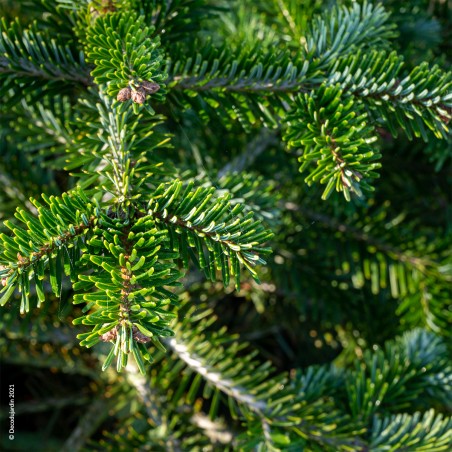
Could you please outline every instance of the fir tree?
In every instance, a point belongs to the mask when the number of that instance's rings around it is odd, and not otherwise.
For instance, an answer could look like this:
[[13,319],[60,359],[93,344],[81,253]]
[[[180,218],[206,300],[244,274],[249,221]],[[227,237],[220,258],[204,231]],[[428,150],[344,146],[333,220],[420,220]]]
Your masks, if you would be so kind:
[[[45,450],[183,450],[445,451],[451,448],[450,286],[451,282],[450,162],[451,78],[447,56],[449,9],[441,1],[330,2],[287,0],[224,2],[213,0],[25,0],[19,3],[3,1],[0,46],[1,112],[1,227],[0,244],[2,380],[8,380],[5,368],[18,375],[17,388],[41,369],[53,371],[39,381],[38,406],[17,399],[17,438],[11,441],[2,433],[2,448],[30,448],[38,439]],[[61,435],[49,423],[47,439],[25,431],[19,420],[27,415],[38,430],[34,412],[62,414]]]

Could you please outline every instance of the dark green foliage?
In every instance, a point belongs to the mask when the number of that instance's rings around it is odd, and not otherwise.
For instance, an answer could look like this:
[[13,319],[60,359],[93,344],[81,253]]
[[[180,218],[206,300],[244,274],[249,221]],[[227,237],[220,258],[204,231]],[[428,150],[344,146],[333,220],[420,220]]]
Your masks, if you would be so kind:
[[305,182],[310,185],[315,182],[328,185],[322,195],[322,199],[327,199],[333,190],[342,191],[346,199],[350,201],[350,192],[360,197],[362,193],[361,189],[371,189],[364,179],[371,177],[376,177],[375,169],[379,168],[379,163],[371,163],[381,156],[373,152],[371,145],[377,139],[372,128],[367,123],[367,116],[365,112],[360,112],[352,98],[346,99],[345,104],[341,102],[342,91],[335,87],[327,87],[323,85],[316,92],[299,96],[295,104],[295,111],[287,117],[288,129],[285,138],[290,146],[297,147],[304,146],[304,151],[299,160],[302,164],[299,172],[305,171],[314,162],[317,167],[315,171],[311,171]]
[[[0,95],[12,103],[22,99],[27,92],[35,99],[39,96],[40,89],[45,88],[50,93],[60,93],[64,90],[72,90],[74,85],[81,85],[85,87],[90,83],[83,52],[79,52],[67,45],[60,45],[48,31],[39,31],[37,25],[33,24],[27,29],[23,30],[18,20],[8,25],[2,18],[2,34],[0,38],[0,78],[2,82],[0,90]],[[20,95],[11,96],[17,89],[21,89]]]
[[[74,108],[73,115],[77,117],[73,139],[66,147],[66,154],[58,161],[59,167],[70,172],[73,176],[77,177],[79,185],[86,189],[90,188],[96,191],[109,191],[114,197],[122,197],[124,202],[133,195],[138,195],[138,189],[146,190],[144,183],[153,180],[154,173],[161,177],[167,170],[162,165],[161,160],[153,155],[158,151],[165,151],[168,147],[169,135],[161,133],[156,133],[154,129],[161,123],[162,118],[157,116],[144,118],[141,114],[136,117],[131,108],[122,109],[120,104],[102,93],[95,93],[94,99],[83,99]],[[127,179],[122,179],[123,168],[127,168],[128,175]]]
[[379,451],[445,451],[450,450],[452,282],[450,194],[452,83],[447,43],[451,16],[443,2],[430,0],[369,2],[301,0],[242,1],[192,0],[26,0],[16,3],[0,0],[0,95],[0,183],[0,344],[2,376],[17,387],[17,442],[0,438],[0,449],[101,450]]
[[104,84],[108,82],[107,93],[112,96],[116,96],[121,88],[130,88],[134,93],[141,88],[143,82],[153,82],[159,86],[159,92],[153,94],[153,99],[164,100],[164,92],[162,84],[166,77],[165,73],[161,69],[163,55],[159,47],[159,39],[149,37],[154,29],[144,26],[143,17],[139,17],[134,13],[122,13],[118,12],[104,15],[94,20],[94,24],[89,29],[87,35],[87,53],[89,60],[95,63],[96,67],[91,73],[96,84]]
[[442,71],[438,66],[431,67],[425,62],[413,68],[408,75],[402,78],[404,64],[402,58],[395,53],[379,52],[374,51],[366,54],[359,53],[343,60],[339,60],[333,68],[329,83],[338,84],[346,91],[363,100],[369,107],[375,116],[396,136],[398,127],[402,128],[411,140],[414,136],[428,141],[427,131],[433,132],[438,138],[447,137],[448,129],[447,125],[449,112],[451,106],[450,91],[452,84],[451,75]]
[[313,19],[307,44],[308,53],[312,52],[324,64],[329,64],[339,56],[356,51],[359,48],[366,49],[374,46],[383,47],[388,46],[388,40],[396,36],[395,27],[389,20],[390,14],[380,4],[374,5],[368,1],[361,4],[355,2],[351,7],[337,6],[332,8],[327,18],[318,15]]
[[72,195],[63,194],[62,198],[48,197],[42,195],[49,207],[45,207],[36,201],[31,200],[38,213],[38,218],[19,208],[16,213],[16,218],[28,228],[17,227],[7,220],[4,224],[14,233],[14,240],[5,234],[1,234],[2,250],[0,275],[5,284],[1,291],[3,294],[0,304],[4,305],[9,299],[17,286],[22,294],[20,312],[24,313],[29,311],[30,282],[34,282],[39,306],[45,299],[45,295],[42,281],[48,268],[53,293],[58,296],[62,289],[62,272],[74,279],[77,274],[75,267],[81,251],[85,246],[86,235],[90,233],[97,222],[98,212],[81,191]]
[[144,375],[145,369],[141,355],[148,360],[152,359],[147,350],[142,344],[152,340],[158,341],[158,337],[171,336],[172,332],[168,325],[175,315],[164,308],[168,304],[177,302],[177,297],[165,288],[174,285],[181,275],[170,266],[159,263],[158,259],[173,257],[167,253],[157,254],[165,237],[153,228],[153,220],[144,217],[131,226],[121,221],[103,223],[110,223],[108,229],[97,229],[88,241],[88,252],[83,255],[82,262],[95,267],[93,272],[87,275],[80,274],[74,289],[85,293],[75,295],[73,304],[86,303],[82,311],[87,314],[74,320],[73,324],[93,325],[93,332],[78,335],[82,345],[89,347],[94,345],[100,340],[114,342],[103,368],[107,367],[116,355],[118,372],[127,365],[128,354],[132,353],[140,370]]
[[193,190],[193,182],[183,189],[182,182],[178,181],[167,186],[161,184],[155,192],[147,208],[150,216],[156,219],[157,229],[165,228],[170,234],[172,250],[180,254],[184,266],[187,267],[191,247],[195,253],[195,259],[208,278],[214,281],[217,270],[221,272],[223,282],[227,287],[231,275],[235,276],[237,289],[240,287],[240,270],[241,264],[248,269],[255,280],[259,281],[257,274],[253,267],[258,264],[266,264],[260,255],[270,253],[270,248],[261,246],[271,238],[272,234],[262,226],[259,220],[254,220],[252,211],[241,217],[245,206],[241,204],[236,204],[232,207],[227,194],[216,200],[212,199],[215,193],[215,188],[201,188]]
[[411,450],[424,451],[445,451],[449,449],[450,445],[450,440],[451,420],[443,417],[441,414],[435,416],[434,411],[432,410],[426,412],[423,416],[418,412],[411,416],[406,414],[393,416],[383,420],[377,419],[373,428],[374,432],[371,443],[372,450],[378,451],[395,450],[407,451]]

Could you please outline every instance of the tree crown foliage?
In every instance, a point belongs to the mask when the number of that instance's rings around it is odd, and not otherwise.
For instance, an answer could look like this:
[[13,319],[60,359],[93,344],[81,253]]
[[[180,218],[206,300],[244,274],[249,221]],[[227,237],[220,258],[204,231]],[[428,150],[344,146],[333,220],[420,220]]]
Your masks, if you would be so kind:
[[[0,178],[2,182],[0,252],[2,350],[8,363],[31,363],[26,351],[31,348],[36,365],[87,376],[99,387],[95,400],[82,409],[78,425],[64,446],[70,450],[162,450],[235,450],[380,451],[446,451],[450,446],[450,337],[451,230],[447,210],[450,192],[446,174],[450,165],[451,75],[446,53],[448,11],[443,3],[418,0],[402,8],[399,2],[329,2],[284,0],[232,2],[209,0],[29,0],[19,3],[1,1],[0,71],[2,106]],[[115,426],[100,439],[90,439],[106,421]]]

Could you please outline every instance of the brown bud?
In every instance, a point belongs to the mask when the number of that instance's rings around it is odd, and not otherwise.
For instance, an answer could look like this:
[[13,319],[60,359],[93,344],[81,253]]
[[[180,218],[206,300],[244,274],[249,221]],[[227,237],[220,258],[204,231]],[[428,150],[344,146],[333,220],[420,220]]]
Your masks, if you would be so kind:
[[25,265],[29,263],[28,259],[25,257],[24,257],[19,253],[17,253],[17,258],[19,265]]
[[133,338],[134,338],[136,342],[142,343],[146,343],[151,341],[151,339],[147,336],[142,333],[134,326],[132,330],[133,334]]
[[120,90],[117,96],[117,100],[121,102],[124,102],[131,98],[132,91],[131,90],[129,87],[127,87]]
[[[4,288],[7,284],[8,275],[7,275],[1,279],[1,284]],[[5,270],[9,268],[6,266],[0,265],[0,270]]]
[[117,11],[113,1],[111,0],[102,0],[102,10],[104,13]]
[[139,88],[135,91],[132,91],[131,95],[132,101],[139,104],[143,104],[145,101],[146,97],[146,93],[144,89],[143,88]]
[[115,326],[113,329],[107,332],[100,336],[100,340],[104,342],[107,342],[115,340],[117,336],[117,329]]
[[141,85],[144,90],[149,94],[152,94],[156,92],[160,89],[160,85],[159,85],[156,83],[147,81],[143,81]]

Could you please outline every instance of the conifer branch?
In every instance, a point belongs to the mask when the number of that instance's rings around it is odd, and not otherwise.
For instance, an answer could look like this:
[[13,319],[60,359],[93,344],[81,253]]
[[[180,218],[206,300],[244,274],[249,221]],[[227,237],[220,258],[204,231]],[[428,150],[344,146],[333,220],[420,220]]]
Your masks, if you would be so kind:
[[[302,213],[311,219],[324,225],[330,229],[340,232],[360,242],[366,243],[376,248],[376,250],[383,252],[393,259],[416,268],[421,273],[426,275],[434,275],[449,281],[449,276],[438,271],[438,263],[427,256],[418,256],[414,255],[408,250],[403,250],[368,233],[364,233],[359,229],[348,224],[343,223],[332,217],[303,207],[298,207]],[[291,208],[295,207],[291,204]]]
[[[253,80],[251,74],[249,79],[241,79],[233,81],[229,78],[215,78],[211,79],[206,83],[202,76],[185,78],[178,76],[169,80],[170,88],[177,90],[200,92],[217,90],[234,93],[257,93],[263,95],[269,93],[289,93],[298,92],[303,89],[303,83],[306,79],[302,71],[298,71],[294,68],[292,72],[288,66],[286,73],[290,71],[290,81],[282,81],[274,77],[274,81],[260,81]],[[283,71],[279,67],[276,72],[279,75]],[[263,66],[256,66],[256,72]],[[292,79],[296,76],[296,80]]]
[[[153,359],[143,344],[151,341],[159,343],[158,337],[173,335],[169,325],[171,320],[175,317],[175,313],[165,309],[165,306],[177,303],[177,297],[166,288],[176,286],[181,276],[170,263],[161,263],[174,256],[164,252],[160,253],[160,244],[165,240],[165,236],[152,227],[148,219],[142,218],[130,224],[130,218],[124,219],[103,217],[103,225],[109,225],[108,229],[97,229],[88,242],[88,252],[83,255],[82,261],[95,264],[95,271],[88,275],[79,274],[74,289],[83,292],[74,296],[74,304],[85,303],[84,315],[74,320],[74,324],[92,325],[92,332],[78,334],[82,346],[91,347],[101,341],[114,343],[102,368],[107,369],[115,356],[118,372],[127,365],[129,353],[133,355],[141,373],[145,373],[143,358],[149,361]],[[104,257],[99,255],[99,249],[103,250]]]
[[[336,87],[329,87],[322,85],[315,94],[299,96],[295,103],[296,106],[288,116],[288,126],[284,138],[291,147],[303,147],[303,152],[299,159],[301,163],[300,172],[310,170],[305,180],[309,186],[318,181],[326,186],[321,199],[327,199],[334,189],[339,192],[343,192],[345,198],[350,201],[350,191],[358,196],[362,196],[362,189],[372,190],[366,179],[378,177],[374,170],[380,167],[379,163],[373,162],[381,156],[369,146],[376,141],[372,127],[367,124],[367,116],[356,102],[350,99],[343,99],[341,91]],[[309,168],[315,162],[315,169]]]
[[[356,371],[348,375],[346,381],[346,387],[353,417],[363,419],[370,423],[371,416],[378,412],[393,411],[400,410],[416,401],[420,394],[428,388],[432,399],[444,397],[449,399],[448,392],[450,383],[449,378],[451,367],[448,361],[445,344],[438,337],[420,330],[413,330],[397,340],[388,342],[383,350],[377,348],[375,353],[366,352],[361,366],[356,365]],[[421,372],[416,372],[420,368],[426,369]],[[398,356],[404,359],[399,361]],[[417,347],[424,346],[422,350]]]
[[[198,329],[203,326],[203,319],[198,326],[194,320],[192,307],[178,326],[174,337],[164,340],[165,345],[190,368],[190,372],[200,376],[207,385],[214,387],[230,398],[229,407],[233,416],[246,419],[249,431],[252,435],[251,443],[262,435],[263,442],[274,445],[280,436],[291,435],[294,445],[301,436],[324,446],[332,446],[339,450],[352,444],[360,444],[360,440],[352,437],[357,431],[355,426],[344,428],[349,419],[343,419],[333,407],[329,407],[328,414],[321,414],[322,406],[320,402],[307,406],[303,399],[309,400],[316,399],[320,395],[311,393],[317,390],[315,384],[305,393],[286,381],[284,374],[271,378],[268,376],[274,372],[269,364],[259,365],[254,359],[255,353],[242,354],[241,365],[230,366],[232,353],[236,353],[247,345],[237,344],[219,334],[206,335]],[[321,425],[315,424],[323,415],[340,424],[336,437],[331,436],[327,429],[323,430]],[[237,440],[242,447],[246,447],[247,439],[240,436]],[[200,381],[196,376],[193,381],[193,386],[197,388]],[[229,344],[227,350],[221,344],[225,342]],[[196,313],[201,319],[207,314]],[[292,400],[290,406],[285,405],[288,400]],[[251,388],[259,388],[258,392]]]
[[371,450],[379,450],[382,448],[391,447],[395,450],[403,451],[407,452],[414,449],[419,450],[446,451],[450,446],[450,432],[452,428],[452,419],[440,413],[436,415],[432,408],[424,413],[416,412],[413,414],[401,414],[385,417],[375,417],[370,444]]
[[80,115],[77,126],[77,130],[83,130],[67,150],[67,154],[61,166],[68,171],[80,170],[72,174],[79,179],[80,186],[84,189],[91,189],[97,192],[109,192],[125,211],[134,203],[140,193],[146,192],[146,182],[150,182],[155,173],[161,176],[171,169],[162,168],[162,162],[152,155],[157,151],[169,147],[169,134],[157,133],[154,129],[161,124],[162,117],[158,116],[144,118],[141,114],[136,116],[130,108],[123,109],[120,104],[110,97],[101,92],[95,94],[96,98],[92,101],[85,99],[80,102]]
[[322,67],[326,67],[335,62],[338,57],[352,53],[358,48],[367,48],[377,46],[381,48],[387,47],[388,41],[396,37],[395,26],[389,20],[390,14],[379,4],[375,6],[366,0],[362,4],[354,3],[351,7],[339,6],[332,8],[327,17],[319,16],[315,17],[312,23],[311,30],[307,38],[306,53],[313,56],[317,63]]
[[193,354],[189,353],[189,348],[182,342],[176,338],[172,338],[164,341],[164,343],[181,359],[196,372],[203,376],[207,381],[229,396],[236,400],[238,403],[242,403],[248,406],[253,411],[260,413],[265,412],[266,405],[264,401],[258,399],[254,396],[245,388],[226,378],[226,379],[216,371],[208,366],[206,366],[202,359]]
[[365,101],[378,114],[382,115],[393,134],[397,136],[397,131],[392,124],[396,122],[407,134],[409,138],[422,136],[428,142],[427,130],[431,131],[439,138],[447,138],[448,124],[452,118],[452,99],[450,95],[450,89],[452,85],[452,74],[441,71],[439,67],[431,67],[426,63],[417,66],[408,74],[404,76],[402,71],[404,64],[402,59],[394,52],[389,54],[384,51],[374,51],[364,54],[360,52],[336,62],[329,77],[328,84],[339,84],[344,91]]
[[[450,337],[450,238],[447,227],[447,150],[441,140],[450,138],[452,77],[447,68],[442,27],[447,27],[447,10],[438,3],[401,9],[393,1],[375,5],[366,0],[322,9],[322,2],[289,0],[222,2],[207,0],[27,0],[27,8],[8,1],[21,20],[0,22],[1,148],[0,180],[6,185],[0,197],[2,227],[0,238],[0,306],[14,299],[0,314],[0,350],[5,363],[21,365],[20,375],[48,369],[49,388],[64,373],[93,380],[92,391],[105,390],[109,403],[94,402],[73,430],[65,425],[66,447],[116,450],[200,450],[232,448],[247,450],[308,450],[326,452],[365,450],[446,450],[450,441],[450,418],[442,415],[452,406],[450,392],[451,368],[446,339]],[[64,324],[66,315],[78,329],[80,344],[93,350],[80,354]],[[229,285],[232,276],[238,290],[245,267],[255,281],[266,280],[261,290],[248,280],[236,294]],[[271,239],[277,253],[270,267],[260,272]],[[372,184],[382,164],[385,179],[374,196]],[[196,272],[183,276],[192,266],[202,270],[213,285]],[[306,183],[298,184],[296,157]],[[31,201],[43,191],[44,205]],[[420,136],[426,144],[407,141]],[[414,29],[420,38],[408,42]],[[116,371],[104,371],[115,361]],[[69,303],[78,306],[69,314]]]
[[[138,368],[132,363],[128,363],[126,370],[127,370],[127,380],[135,389],[144,407],[148,419],[152,420],[153,426],[155,429],[164,428],[171,430],[166,419],[165,420],[162,414],[162,407],[160,401],[161,395],[157,393],[156,389],[151,387],[148,380],[140,373]],[[171,450],[183,452],[183,449],[181,443],[174,435],[170,434],[166,438],[166,444]]]
[[[106,85],[106,92],[110,95],[116,97],[122,102],[128,102],[132,98],[135,114],[139,111],[138,106],[145,103],[146,97],[150,93],[156,100],[164,100],[163,82],[167,76],[161,69],[163,58],[163,53],[159,47],[160,43],[159,37],[152,37],[153,28],[145,26],[143,17],[129,12],[118,11],[100,16],[89,29],[87,35],[87,56],[96,66],[91,74],[97,84]],[[155,114],[150,105],[146,105],[147,112]]]
[[217,269],[221,271],[224,284],[228,286],[230,275],[234,275],[236,279],[236,287],[240,286],[240,264],[244,265],[250,272],[253,278],[257,280],[257,274],[253,267],[264,262],[260,255],[269,253],[271,249],[261,246],[271,237],[272,233],[264,229],[259,221],[253,220],[251,212],[242,217],[240,215],[244,208],[242,204],[231,206],[228,195],[215,200],[214,195],[216,189],[199,187],[193,191],[193,182],[190,182],[184,190],[182,182],[176,181],[171,184],[161,184],[157,189],[148,205],[148,215],[157,220],[156,225],[162,224],[169,231],[173,250],[179,252],[184,266],[188,265],[188,250],[192,248],[196,249],[199,266],[214,281]]
[[34,80],[57,81],[65,83],[77,83],[86,87],[92,84],[82,53],[77,56],[68,46],[61,46],[53,39],[39,31],[35,25],[27,30],[23,30],[18,21],[13,22],[9,27],[3,18],[0,25],[2,32],[0,36],[0,74],[7,77],[12,76],[19,82],[27,82],[32,85]]
[[84,245],[80,238],[85,236],[97,223],[97,211],[80,190],[70,195],[64,194],[61,199],[52,196],[49,198],[42,195],[49,207],[45,208],[36,201],[31,200],[38,213],[37,218],[24,210],[18,209],[16,213],[17,219],[26,225],[27,229],[17,227],[11,223],[5,222],[14,234],[13,239],[2,233],[0,239],[2,243],[1,264],[0,276],[2,277],[3,293],[0,304],[4,305],[12,295],[17,284],[22,294],[21,313],[29,312],[30,279],[34,278],[38,299],[38,305],[46,299],[42,283],[45,270],[49,266],[52,291],[59,296],[61,291],[62,264],[64,261],[64,271],[66,275],[75,276],[74,261]]

